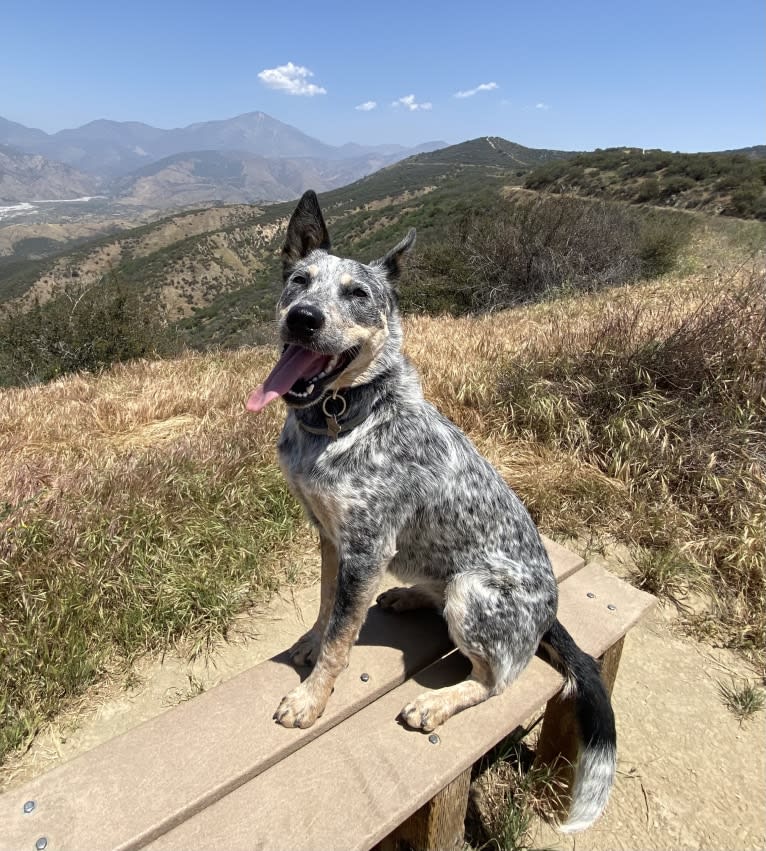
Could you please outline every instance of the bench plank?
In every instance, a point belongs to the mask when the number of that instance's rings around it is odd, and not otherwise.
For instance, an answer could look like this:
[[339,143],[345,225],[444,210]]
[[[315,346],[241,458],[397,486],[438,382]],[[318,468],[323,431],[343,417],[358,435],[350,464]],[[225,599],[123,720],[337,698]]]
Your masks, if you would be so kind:
[[[452,649],[443,620],[437,613],[423,611],[393,615],[372,606],[339,688],[316,724],[308,730],[285,729],[269,720],[281,697],[297,685],[301,678],[285,652],[182,704],[34,780],[0,796],[0,850],[11,851],[33,846],[37,836],[47,836],[49,851],[138,848],[236,789],[395,687]],[[546,539],[557,577],[568,576],[582,564],[582,559]],[[23,804],[30,799],[37,803],[31,814],[24,813]],[[371,674],[367,682],[361,681],[361,673]]]
[[[453,717],[438,730],[439,742],[432,745],[428,736],[397,725],[395,718],[402,707],[426,688],[442,687],[461,680],[470,669],[466,659],[454,651],[274,767],[147,846],[147,851],[193,851],[199,849],[230,851],[280,848],[301,849],[370,849],[537,710],[561,688],[562,678],[538,657],[504,693]],[[597,565],[589,565],[562,583],[558,615],[581,646],[596,657],[620,640],[654,603],[654,597],[629,586]]]

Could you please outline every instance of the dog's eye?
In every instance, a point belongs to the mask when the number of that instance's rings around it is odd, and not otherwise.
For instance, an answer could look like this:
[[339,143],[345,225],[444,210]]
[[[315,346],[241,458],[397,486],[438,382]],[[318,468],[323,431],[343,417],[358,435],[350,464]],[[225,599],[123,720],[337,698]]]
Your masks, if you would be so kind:
[[304,275],[300,274],[296,274],[290,281],[300,287],[305,287],[307,284],[307,279]]
[[357,298],[363,298],[365,299],[369,298],[369,294],[364,288],[358,287],[352,290],[352,295]]

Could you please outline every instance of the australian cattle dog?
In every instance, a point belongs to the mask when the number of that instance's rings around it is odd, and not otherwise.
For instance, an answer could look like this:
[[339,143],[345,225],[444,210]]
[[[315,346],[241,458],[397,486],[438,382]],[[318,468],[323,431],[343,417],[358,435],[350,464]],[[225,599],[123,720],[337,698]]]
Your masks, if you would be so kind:
[[317,623],[291,650],[296,664],[314,664],[311,674],[279,703],[274,718],[285,727],[310,727],[323,712],[386,570],[411,586],[380,593],[377,604],[396,611],[432,606],[442,611],[455,646],[473,663],[470,676],[459,684],[423,694],[402,709],[401,720],[411,727],[430,732],[455,714],[500,693],[527,666],[539,646],[566,677],[566,687],[575,697],[581,743],[569,817],[562,830],[570,832],[586,828],[602,813],[615,775],[616,739],[613,713],[595,660],[581,651],[557,619],[557,584],[539,532],[520,500],[462,432],[423,398],[417,372],[402,352],[402,332],[396,287],[403,259],[415,242],[414,230],[379,260],[366,264],[331,254],[329,234],[315,193],[305,192],[289,222],[282,254],[284,288],[277,309],[283,352],[273,370],[248,399],[247,409],[256,413],[278,397],[287,405],[287,416],[278,444],[279,460],[290,487],[320,534],[322,565],[321,600]]

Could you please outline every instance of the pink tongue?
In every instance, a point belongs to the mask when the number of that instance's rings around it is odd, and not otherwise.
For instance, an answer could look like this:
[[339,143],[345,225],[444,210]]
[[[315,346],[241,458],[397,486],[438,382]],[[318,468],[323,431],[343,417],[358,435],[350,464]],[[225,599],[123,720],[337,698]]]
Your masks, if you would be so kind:
[[329,356],[313,352],[296,345],[290,345],[283,353],[275,366],[264,382],[251,393],[246,404],[246,409],[251,412],[259,412],[271,402],[283,395],[289,390],[298,379],[311,377],[321,372],[324,365],[329,360]]

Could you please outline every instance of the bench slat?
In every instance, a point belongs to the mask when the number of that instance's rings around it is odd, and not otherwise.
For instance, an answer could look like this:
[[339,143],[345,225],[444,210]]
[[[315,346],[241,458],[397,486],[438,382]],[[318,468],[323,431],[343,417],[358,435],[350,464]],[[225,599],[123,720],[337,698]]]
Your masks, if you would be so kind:
[[[84,848],[136,849],[234,790],[395,687],[452,649],[443,620],[434,612],[418,612],[393,615],[372,607],[346,672],[324,715],[308,730],[285,729],[269,720],[280,699],[302,679],[285,653],[259,665],[28,783],[0,796],[0,849],[11,851],[33,846],[37,836],[46,835],[49,851],[79,851]],[[546,540],[557,577],[568,576],[582,564],[582,559],[550,541]],[[22,805],[29,800],[37,801],[33,812],[25,815]],[[367,683],[359,678],[364,671],[371,674]]]
[[[146,847],[148,851],[192,851],[199,849],[228,851],[282,848],[298,849],[366,849],[372,847],[534,712],[561,688],[562,678],[549,666],[536,657],[518,680],[501,695],[453,717],[438,730],[439,744],[432,744],[424,734],[407,730],[394,721],[401,708],[424,690],[460,681],[468,673],[468,663],[457,651],[434,664],[309,745]],[[590,565],[567,579],[561,586],[559,617],[582,647],[598,657],[623,636],[655,602],[652,596],[630,587],[597,565]]]

